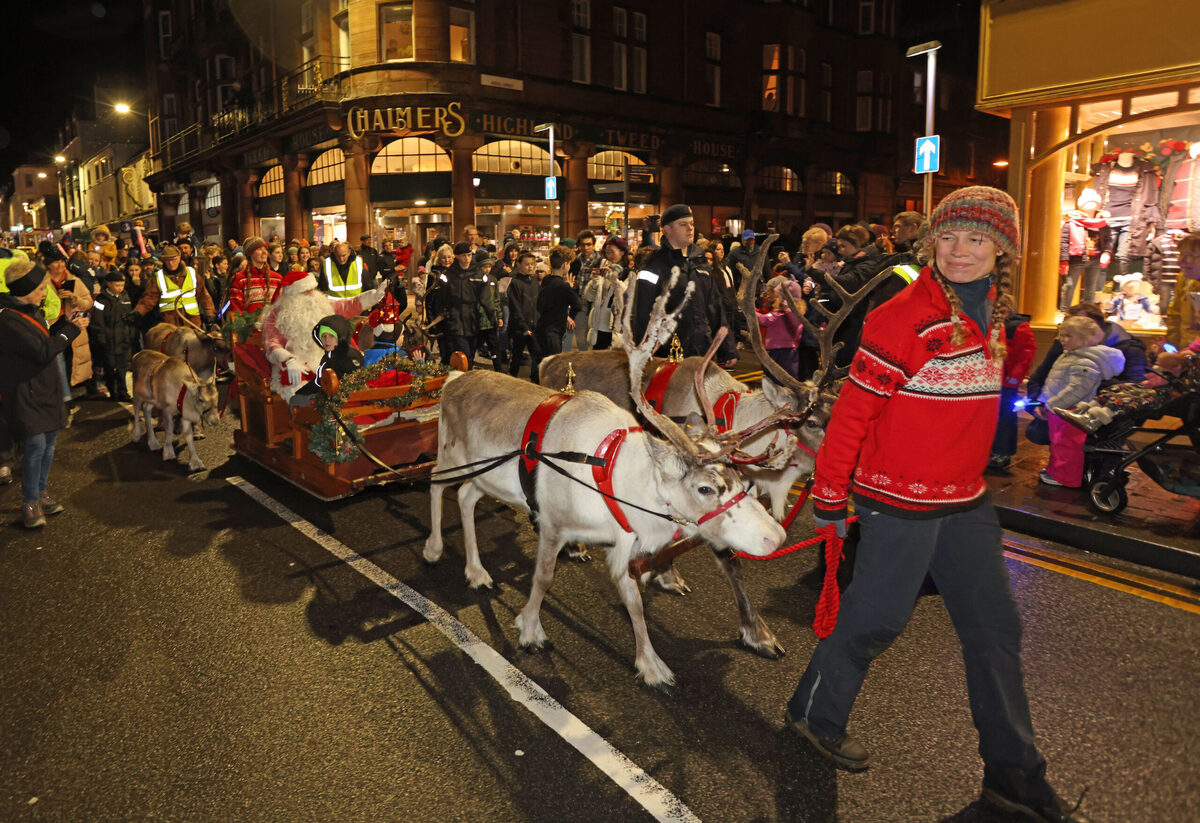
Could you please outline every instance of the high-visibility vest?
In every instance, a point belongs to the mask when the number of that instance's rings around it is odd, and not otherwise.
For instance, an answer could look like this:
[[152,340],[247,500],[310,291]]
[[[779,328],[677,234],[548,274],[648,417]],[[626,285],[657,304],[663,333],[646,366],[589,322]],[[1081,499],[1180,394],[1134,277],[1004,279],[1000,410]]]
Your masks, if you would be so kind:
[[178,306],[185,314],[198,316],[200,312],[196,292],[196,281],[194,268],[184,266],[185,276],[182,286],[176,286],[167,276],[166,269],[160,269],[156,274],[160,294],[158,308],[164,315],[171,312]]
[[906,264],[894,266],[892,270],[894,274],[904,279],[906,283],[910,284],[916,280],[921,271],[920,267]]
[[325,260],[324,266],[329,292],[336,297],[351,297],[360,295],[362,291],[362,271],[360,259],[356,257],[351,263],[347,279],[343,281],[332,257]]

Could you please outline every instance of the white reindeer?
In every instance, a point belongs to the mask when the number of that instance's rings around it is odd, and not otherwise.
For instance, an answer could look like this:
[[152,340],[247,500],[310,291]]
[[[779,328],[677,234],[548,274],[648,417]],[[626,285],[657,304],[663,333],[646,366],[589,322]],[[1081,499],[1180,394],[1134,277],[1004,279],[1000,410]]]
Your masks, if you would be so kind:
[[161,411],[164,429],[163,460],[175,460],[176,454],[173,439],[174,419],[177,413],[182,419],[181,429],[189,450],[189,470],[196,471],[205,469],[194,446],[193,427],[202,420],[209,426],[218,426],[219,395],[215,383],[200,380],[195,373],[181,358],[168,356],[156,351],[145,349],[136,354],[132,360],[134,408],[134,425],[131,438],[135,443],[142,438],[142,422],[139,412],[144,416],[148,447],[153,451],[160,447],[154,430],[152,414],[156,408]]
[[[571,541],[606,546],[610,573],[630,616],[635,639],[635,670],[645,683],[662,688],[675,682],[672,672],[653,649],[647,631],[638,584],[627,572],[631,557],[653,553],[676,540],[698,536],[711,543],[761,557],[774,551],[785,537],[784,531],[756,501],[746,495],[741,478],[726,462],[734,449],[699,446],[671,421],[639,401],[639,408],[666,440],[642,432],[634,416],[597,393],[583,391],[564,403],[550,420],[538,445],[541,453],[577,452],[594,456],[609,436],[625,437],[619,453],[609,459],[613,504],[598,491],[594,467],[575,462],[557,463],[563,473],[553,471],[543,458],[537,466],[533,484],[539,536],[535,571],[529,600],[516,620],[522,648],[540,649],[547,639],[539,618],[542,600],[553,579],[560,547]],[[451,383],[444,389],[439,427],[439,472],[454,474],[453,468],[521,450],[521,425],[553,391],[491,371],[471,371]],[[492,586],[492,579],[480,562],[474,520],[474,506],[485,494],[528,511],[516,459],[463,482],[458,491],[468,582],[473,588]],[[630,368],[640,375],[652,351],[673,333],[678,313],[666,315],[663,300],[657,301],[646,339],[638,348],[628,350]],[[438,482],[431,485],[431,533],[424,547],[424,559],[434,563],[444,554],[441,527],[443,491],[454,479]]]

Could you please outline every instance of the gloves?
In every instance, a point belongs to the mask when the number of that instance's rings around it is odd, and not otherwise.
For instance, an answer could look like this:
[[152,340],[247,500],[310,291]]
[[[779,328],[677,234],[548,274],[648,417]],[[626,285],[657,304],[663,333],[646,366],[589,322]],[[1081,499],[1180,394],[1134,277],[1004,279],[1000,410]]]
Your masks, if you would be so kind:
[[132,311],[124,316],[123,321],[125,325],[135,328],[139,326],[141,319],[141,315]]
[[286,380],[281,382],[290,387],[299,387],[303,382],[303,369],[299,361],[294,358],[290,358],[281,365],[286,375]]
[[830,525],[835,526],[837,536],[844,539],[846,536],[846,521],[845,517],[829,520],[819,515],[814,515],[814,522],[818,530]]
[[1061,277],[1067,275],[1069,268],[1069,261],[1060,261],[1058,270]]
[[374,289],[361,293],[359,297],[360,305],[363,310],[368,310],[381,300],[383,299],[387,291],[386,281],[384,284]]
[[1109,252],[1103,252],[1100,257],[1100,264],[1102,269],[1106,269],[1111,261],[1111,256]]

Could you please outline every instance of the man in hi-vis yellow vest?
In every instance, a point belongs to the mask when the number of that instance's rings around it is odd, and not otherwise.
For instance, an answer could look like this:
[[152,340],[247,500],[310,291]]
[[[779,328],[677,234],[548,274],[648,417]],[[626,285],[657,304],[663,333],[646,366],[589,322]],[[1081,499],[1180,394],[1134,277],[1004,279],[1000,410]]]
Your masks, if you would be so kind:
[[[340,242],[335,245],[330,257],[324,261],[320,281],[320,288],[332,297],[337,298],[355,297],[361,294],[364,289],[364,280],[368,275],[367,268],[362,259],[352,253],[348,243]],[[373,278],[368,287],[374,288]]]
[[161,251],[162,269],[153,275],[144,278],[147,284],[146,292],[133,311],[143,317],[158,308],[164,322],[179,326],[186,325],[180,314],[198,325],[215,323],[216,314],[210,294],[200,281],[194,269],[183,264],[179,248],[168,244]]

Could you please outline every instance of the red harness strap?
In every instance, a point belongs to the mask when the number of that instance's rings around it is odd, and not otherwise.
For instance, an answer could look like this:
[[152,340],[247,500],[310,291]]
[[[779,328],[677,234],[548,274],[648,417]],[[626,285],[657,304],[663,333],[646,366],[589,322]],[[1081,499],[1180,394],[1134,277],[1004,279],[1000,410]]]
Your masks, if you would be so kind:
[[177,408],[180,415],[182,415],[182,409],[188,386],[184,383],[181,387],[177,400]]
[[593,465],[593,477],[610,511],[620,526],[627,532],[633,531],[615,498],[612,478],[616,461],[624,441],[629,433],[643,432],[642,427],[632,427],[627,429],[617,429],[611,432],[602,440],[595,453],[596,457],[604,461],[602,465]]
[[726,393],[719,397],[712,407],[715,415],[718,433],[724,433],[732,429],[735,412],[741,397],[741,392],[734,390]]
[[697,526],[724,513],[738,504],[747,497],[747,493],[744,489],[717,508],[700,517],[697,521]]
[[541,447],[548,424],[558,410],[573,395],[558,393],[545,398],[535,409],[527,422],[520,442],[522,454],[518,463],[519,477],[530,513],[535,516],[538,510],[535,493],[535,476],[534,472],[538,462],[537,454]]
[[679,364],[671,361],[664,361],[657,368],[648,386],[644,396],[649,404],[658,412],[662,412],[665,392],[673,375]]
[[[179,327],[176,327],[165,335],[161,344],[160,345],[160,353],[166,354],[166,349],[171,338],[183,328]],[[185,362],[186,360],[186,351],[185,353]]]

